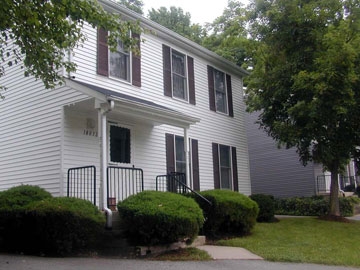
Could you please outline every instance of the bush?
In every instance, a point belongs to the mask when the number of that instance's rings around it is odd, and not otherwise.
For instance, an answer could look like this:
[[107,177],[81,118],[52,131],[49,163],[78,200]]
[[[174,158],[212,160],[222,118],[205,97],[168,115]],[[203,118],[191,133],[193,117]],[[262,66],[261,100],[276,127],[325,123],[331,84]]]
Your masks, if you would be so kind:
[[123,225],[126,232],[126,236],[131,244],[140,245],[169,244],[180,240],[187,239],[191,241],[197,236],[199,231],[203,224],[204,218],[201,210],[194,200],[175,193],[150,191],[145,191],[132,196],[118,203],[118,210],[123,221]]
[[272,222],[276,219],[274,218],[275,210],[275,205],[274,198],[272,195],[258,194],[254,194],[250,196],[249,197],[257,203],[259,207],[259,213],[257,219],[258,222]]
[[8,210],[21,209],[29,204],[33,202],[38,201],[45,199],[51,198],[52,196],[50,193],[41,188],[37,186],[21,185],[22,186],[17,186],[9,189],[5,191],[0,192],[0,210]]
[[228,190],[207,190],[199,193],[202,195],[212,203],[211,206],[202,199],[197,197],[196,200],[204,212],[206,220],[204,226],[204,232],[206,236],[213,238],[229,235],[234,236],[239,236],[249,234],[256,223],[256,219],[259,211],[258,205],[248,197],[242,194]]
[[50,198],[40,201],[34,202],[21,209],[7,210],[0,211],[0,215],[5,221],[3,240],[6,250],[11,251],[23,252],[33,254],[60,255],[64,255],[72,253],[82,249],[92,247],[100,237],[104,227],[105,221],[105,217],[91,202],[75,198],[59,197],[61,198]]
[[[275,213],[281,215],[307,216],[323,216],[329,214],[329,198],[321,196],[315,196],[313,197],[307,197],[299,198],[297,197],[291,198],[275,199]],[[353,197],[339,197],[340,208],[341,216],[352,216],[354,209],[354,205],[357,204],[357,198]]]

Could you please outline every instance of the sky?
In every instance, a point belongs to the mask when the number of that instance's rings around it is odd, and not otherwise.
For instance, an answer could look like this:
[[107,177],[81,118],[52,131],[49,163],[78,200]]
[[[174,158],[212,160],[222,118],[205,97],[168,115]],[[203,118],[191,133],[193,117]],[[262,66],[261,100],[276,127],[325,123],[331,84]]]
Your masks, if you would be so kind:
[[223,12],[227,5],[228,0],[143,0],[144,6],[144,15],[147,16],[148,12],[152,8],[157,9],[163,6],[168,8],[168,10],[170,6],[180,7],[183,9],[184,13],[189,12],[191,15],[191,22],[196,23],[203,24],[207,22],[213,22],[215,18],[219,17]]

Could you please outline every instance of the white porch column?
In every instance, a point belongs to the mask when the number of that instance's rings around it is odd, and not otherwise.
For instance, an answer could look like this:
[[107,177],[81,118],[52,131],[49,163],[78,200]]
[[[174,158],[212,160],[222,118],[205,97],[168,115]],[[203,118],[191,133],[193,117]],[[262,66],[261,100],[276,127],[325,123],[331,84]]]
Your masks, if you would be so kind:
[[98,132],[99,136],[100,154],[100,184],[99,201],[99,205],[100,209],[104,209],[107,205],[105,200],[106,196],[106,173],[107,163],[106,144],[107,146],[106,137],[106,130],[107,124],[106,126],[107,119],[105,111],[102,109],[98,109]]
[[188,127],[185,127],[184,130],[184,150],[185,154],[186,170],[186,178],[187,182],[186,184],[192,188],[192,183],[189,181],[191,181],[190,172],[190,161],[189,144]]

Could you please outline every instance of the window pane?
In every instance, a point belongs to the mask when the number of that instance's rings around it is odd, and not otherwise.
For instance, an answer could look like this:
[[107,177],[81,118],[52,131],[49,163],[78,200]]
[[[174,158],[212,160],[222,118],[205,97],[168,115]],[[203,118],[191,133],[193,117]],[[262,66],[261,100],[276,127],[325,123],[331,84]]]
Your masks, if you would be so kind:
[[229,168],[221,168],[221,189],[231,189],[231,169]]
[[183,99],[186,99],[186,78],[181,77],[177,75],[173,74],[173,96]]
[[110,50],[110,76],[129,81],[130,79],[130,64],[129,60],[130,56],[129,53],[124,50],[123,45],[121,41],[119,41],[118,44],[117,48],[117,52],[111,52]]
[[183,55],[175,51],[172,51],[172,72],[179,75],[185,76],[185,55]]
[[226,103],[226,96],[225,94],[220,92],[216,92],[216,107],[217,111],[219,111],[225,113],[226,113],[226,108],[227,110]]
[[214,70],[214,82],[215,90],[219,92],[225,93],[225,74],[222,72],[215,69]]
[[125,163],[130,163],[130,131],[129,129],[111,125],[110,128],[110,162]]

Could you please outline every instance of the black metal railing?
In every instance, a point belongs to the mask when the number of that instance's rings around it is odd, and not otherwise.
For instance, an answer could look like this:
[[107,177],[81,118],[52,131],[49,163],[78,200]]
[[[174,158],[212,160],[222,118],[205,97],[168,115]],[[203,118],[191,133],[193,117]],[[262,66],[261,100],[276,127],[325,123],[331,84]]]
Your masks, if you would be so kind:
[[[359,176],[345,176],[339,175],[339,188],[341,191],[350,192],[354,192],[359,182]],[[321,175],[317,176],[316,183],[317,193],[330,193],[331,177],[331,175],[327,174],[323,175]]]
[[67,178],[67,197],[74,197],[83,199],[91,201],[96,206],[96,166],[85,166],[81,167],[72,168],[68,169]]
[[107,203],[108,207],[112,210],[116,210],[116,206],[117,202],[125,199],[130,196],[143,191],[144,189],[143,174],[143,170],[138,168],[130,167],[123,167],[109,166],[107,169]]
[[186,184],[186,174],[182,173],[173,172],[166,175],[160,175],[156,177],[156,190],[165,192],[165,191],[177,193],[181,194],[190,193],[190,192],[194,194],[206,202],[210,205],[212,205],[212,203],[207,199],[199,193],[192,189],[188,186]]

